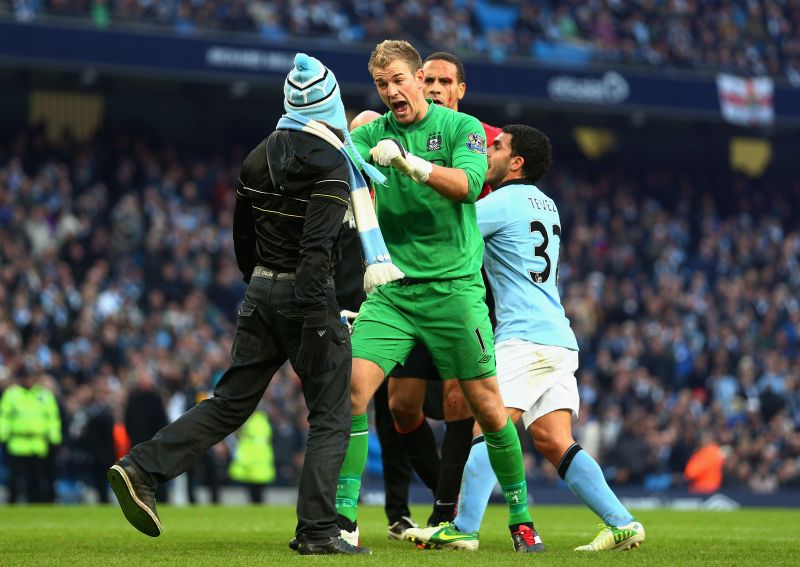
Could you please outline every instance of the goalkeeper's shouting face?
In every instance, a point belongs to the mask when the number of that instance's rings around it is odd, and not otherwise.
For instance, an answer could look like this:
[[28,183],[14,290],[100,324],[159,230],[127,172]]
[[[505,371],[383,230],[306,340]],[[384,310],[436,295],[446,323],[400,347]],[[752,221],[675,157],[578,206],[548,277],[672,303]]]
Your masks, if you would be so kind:
[[423,93],[423,84],[424,76],[421,59],[415,49],[405,42],[388,40],[378,46],[370,61],[369,69],[381,99],[391,111],[395,119],[402,124],[411,124],[423,119],[427,113],[428,105]]
[[373,73],[373,78],[380,96],[383,101],[392,112],[397,121],[404,124],[410,124],[422,120],[429,108],[422,91],[423,71],[419,69],[413,73],[407,63],[400,60],[395,60],[387,66],[382,68],[376,68]]

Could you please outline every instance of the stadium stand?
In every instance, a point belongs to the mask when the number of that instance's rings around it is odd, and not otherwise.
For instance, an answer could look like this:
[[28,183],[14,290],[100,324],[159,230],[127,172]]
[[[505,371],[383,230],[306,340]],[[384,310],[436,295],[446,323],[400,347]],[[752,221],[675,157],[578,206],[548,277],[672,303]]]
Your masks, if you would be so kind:
[[[791,177],[758,181],[758,187],[782,188],[765,194],[746,176],[727,174],[712,177],[698,168],[675,169],[656,163],[634,166],[603,159],[589,166],[563,159],[544,184],[560,204],[565,236],[560,272],[564,301],[582,348],[580,443],[595,455],[614,485],[661,489],[685,486],[683,471],[707,431],[726,456],[722,485],[764,493],[800,486],[800,225],[800,181]],[[230,232],[237,151],[214,154],[190,153],[117,129],[85,143],[68,138],[52,142],[41,128],[26,128],[0,140],[0,389],[8,387],[21,370],[38,374],[56,392],[63,412],[64,444],[58,449],[56,463],[60,481],[91,481],[97,458],[85,449],[114,423],[124,423],[128,393],[154,380],[164,405],[193,403],[210,389],[226,365],[234,315],[244,287],[232,256]],[[267,392],[267,408],[273,427],[278,484],[293,485],[301,459],[306,425],[298,380],[289,367],[282,369]],[[526,461],[533,488],[557,482],[553,469],[530,451]],[[221,468],[226,460],[223,447],[209,466]],[[114,419],[90,419],[102,413]],[[70,498],[62,485],[61,500]]]
[[387,37],[400,37],[432,49],[446,49],[467,57],[483,57],[498,61],[522,57],[548,63],[618,63],[685,70],[720,71],[787,77],[795,84],[800,84],[800,3],[793,0],[730,1],[655,1],[651,0],[588,2],[574,0],[530,2],[515,0],[420,0],[401,2],[386,0],[279,0],[274,2],[234,0],[166,0],[142,2],[131,0],[94,1],[56,0],[41,2],[23,0],[0,3],[0,11],[21,21],[53,17],[77,18],[99,28],[122,24],[159,26],[189,35],[210,31],[251,32],[271,41],[312,36],[320,40],[373,44]]

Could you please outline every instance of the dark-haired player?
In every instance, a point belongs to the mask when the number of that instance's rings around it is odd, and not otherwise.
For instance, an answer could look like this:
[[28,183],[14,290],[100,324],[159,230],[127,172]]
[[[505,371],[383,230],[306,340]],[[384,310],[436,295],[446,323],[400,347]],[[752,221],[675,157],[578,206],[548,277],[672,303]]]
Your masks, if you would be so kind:
[[[578,416],[579,398],[575,373],[578,367],[578,345],[561,303],[557,283],[561,224],[556,204],[535,185],[550,168],[552,151],[549,139],[538,130],[524,125],[505,126],[489,150],[487,180],[494,188],[492,194],[478,203],[478,223],[485,241],[484,266],[495,295],[497,325],[495,330],[499,385],[509,418],[515,423],[522,419],[538,450],[553,465],[575,495],[602,519],[604,527],[592,542],[575,550],[597,551],[637,547],[645,538],[644,528],[620,502],[608,486],[597,463],[572,437],[572,422]],[[454,523],[431,528],[410,528],[406,533],[407,539],[430,546],[478,549],[478,529],[494,484],[487,449],[487,442],[478,437],[473,444],[464,474],[458,513]]]

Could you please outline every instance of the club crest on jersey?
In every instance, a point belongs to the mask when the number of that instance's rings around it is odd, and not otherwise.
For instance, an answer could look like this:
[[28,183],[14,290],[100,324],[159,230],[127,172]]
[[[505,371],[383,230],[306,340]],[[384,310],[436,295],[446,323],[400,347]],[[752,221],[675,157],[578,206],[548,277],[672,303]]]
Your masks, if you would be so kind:
[[466,145],[468,149],[476,153],[482,154],[486,154],[486,145],[485,138],[482,134],[478,133],[470,133],[468,137]]
[[441,132],[435,132],[428,135],[427,144],[427,151],[436,151],[441,149],[442,145],[442,137]]

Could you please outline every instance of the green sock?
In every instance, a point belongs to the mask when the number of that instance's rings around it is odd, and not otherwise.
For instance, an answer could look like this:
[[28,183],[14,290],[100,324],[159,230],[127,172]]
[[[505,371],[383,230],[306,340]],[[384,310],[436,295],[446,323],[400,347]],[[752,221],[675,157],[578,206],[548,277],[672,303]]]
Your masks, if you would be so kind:
[[352,416],[351,423],[350,441],[339,476],[337,488],[336,503],[337,512],[353,522],[357,522],[358,500],[360,491],[362,474],[366,464],[368,448],[368,426],[367,413]]
[[509,419],[504,427],[496,432],[483,432],[488,452],[490,462],[503,492],[504,498],[509,508],[509,525],[517,524],[532,521],[527,504],[527,488],[521,448],[517,431]]

